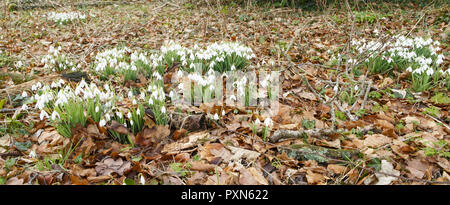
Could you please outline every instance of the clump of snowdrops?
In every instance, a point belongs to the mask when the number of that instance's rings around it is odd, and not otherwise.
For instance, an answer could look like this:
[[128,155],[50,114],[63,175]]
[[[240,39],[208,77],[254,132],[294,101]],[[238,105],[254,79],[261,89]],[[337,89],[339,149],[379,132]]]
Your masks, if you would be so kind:
[[[444,60],[444,55],[437,53],[441,50],[439,41],[434,41],[430,38],[426,39],[422,37],[409,38],[404,36],[399,35],[392,37],[393,40],[383,43],[376,41],[367,41],[364,39],[352,41],[352,45],[355,46],[356,53],[359,55],[369,51],[369,56],[360,66],[365,66],[374,73],[387,73],[394,70],[401,72],[409,72],[413,89],[417,92],[425,91],[439,84],[440,81],[448,82],[450,77],[450,69],[443,70],[442,64]],[[349,59],[350,64],[356,63],[356,59]]]

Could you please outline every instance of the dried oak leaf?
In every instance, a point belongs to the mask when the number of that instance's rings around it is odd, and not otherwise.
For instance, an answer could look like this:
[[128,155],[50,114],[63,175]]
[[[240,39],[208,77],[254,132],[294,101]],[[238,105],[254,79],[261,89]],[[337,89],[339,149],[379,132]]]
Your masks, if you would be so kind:
[[320,184],[324,183],[326,179],[324,175],[312,172],[311,170],[307,170],[306,177],[308,184]]
[[87,128],[87,130],[88,136],[92,137],[96,139],[106,139],[107,137],[103,134],[101,134],[97,126],[98,125],[93,124],[89,124]]
[[165,145],[161,152],[163,153],[170,154],[177,154],[182,150],[186,149],[191,148],[199,144],[198,141],[202,141],[203,140],[207,141],[211,138],[209,132],[207,131],[200,131],[202,132],[197,132],[189,134],[189,136],[178,141],[168,144]]
[[366,135],[366,137],[363,143],[364,143],[365,146],[370,147],[377,148],[381,146],[392,142],[392,139],[388,137],[381,134],[374,134],[372,135]]
[[187,178],[187,182],[185,183],[188,185],[198,185],[203,184],[203,183],[205,180],[207,176],[207,174],[203,172],[195,172],[191,177]]
[[122,124],[116,121],[112,120],[110,125],[105,127],[108,127],[106,128],[114,131],[116,131],[118,133],[128,135],[132,133]]
[[119,159],[115,160],[111,158],[107,158],[102,161],[95,164],[96,165],[95,169],[96,171],[100,176],[105,175],[109,175],[113,173],[117,173],[121,176],[126,172],[131,169],[131,162],[127,161],[123,162],[122,158],[117,158]]
[[23,185],[24,183],[24,179],[20,179],[16,177],[11,177],[13,178],[8,179],[6,183],[6,185]]
[[201,171],[212,171],[214,170],[216,166],[214,165],[208,164],[201,162],[197,161],[194,161],[190,162],[191,166],[190,170]]
[[410,160],[407,163],[407,165],[406,169],[409,170],[411,176],[417,178],[422,179],[425,174],[425,173],[428,168],[428,163],[421,160],[417,158]]
[[170,130],[167,124],[166,126],[157,125],[151,128],[145,127],[144,130],[137,134],[135,140],[135,144],[145,147],[149,146],[152,143],[157,143],[161,142],[164,138],[170,135]]
[[344,166],[335,164],[328,164],[327,169],[328,170],[334,173],[335,174],[342,174],[348,171],[348,168]]

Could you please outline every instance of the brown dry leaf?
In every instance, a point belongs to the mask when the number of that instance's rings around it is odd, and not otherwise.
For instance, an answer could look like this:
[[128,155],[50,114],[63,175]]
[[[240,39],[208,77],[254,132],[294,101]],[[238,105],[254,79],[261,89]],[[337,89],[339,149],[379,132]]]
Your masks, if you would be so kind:
[[93,124],[89,124],[87,128],[87,130],[88,136],[98,139],[106,139],[107,137],[105,135],[101,134],[97,126],[98,125]]
[[157,143],[161,142],[164,138],[170,135],[170,130],[168,126],[157,125],[151,128],[144,128],[144,130],[137,134],[136,138],[135,139],[135,144],[145,147],[149,146],[152,143]]
[[91,183],[97,183],[105,181],[111,179],[111,176],[104,175],[104,176],[88,177],[87,176],[87,180]]
[[240,170],[239,183],[242,185],[257,185],[258,183],[258,182],[254,177],[250,171],[247,169],[243,168]]
[[75,164],[74,166],[73,164],[72,173],[73,175],[83,177],[95,177],[97,174],[95,170],[96,169],[84,169],[80,167],[81,166]]
[[186,136],[187,130],[183,128],[180,129],[175,131],[173,135],[173,139],[176,140],[180,139]]
[[179,153],[181,154],[177,154],[174,159],[175,159],[176,162],[180,162],[182,163],[187,162],[190,158],[190,154],[188,153]]
[[334,173],[335,174],[342,174],[348,171],[347,167],[341,165],[333,164],[328,164],[327,169],[328,170]]
[[393,140],[388,137],[381,134],[375,134],[371,135],[366,135],[366,137],[363,143],[364,143],[365,146],[370,147],[377,148],[381,146],[393,142],[391,141]]
[[402,141],[400,140],[394,139],[392,144],[391,147],[394,153],[398,154],[398,155],[404,159],[408,159],[409,157],[409,155],[403,151],[406,149],[403,147],[408,147],[408,145]]
[[386,120],[381,120],[379,119],[374,122],[376,126],[384,129],[394,129],[394,125],[388,121]]
[[208,141],[206,140],[210,140],[210,135],[208,131],[200,131],[202,132],[197,132],[189,134],[189,136],[180,140],[179,141],[168,144],[165,145],[161,152],[163,153],[172,154],[176,154],[181,150],[191,148],[197,145],[198,145],[198,141],[203,140]]
[[[232,172],[228,173],[222,170],[220,170],[217,175],[216,174],[208,177],[206,183],[205,181],[205,185],[228,185],[235,184],[238,179],[237,180],[238,175]],[[219,177],[217,177],[218,174]]]
[[53,145],[53,146],[63,141],[63,136],[62,136],[55,130],[54,130],[50,132],[45,131],[40,135],[38,139],[38,143],[41,144],[45,142],[48,142],[48,144]]
[[[229,150],[222,146],[220,149],[209,149],[209,151],[215,158],[219,157],[226,162],[229,162],[233,156],[231,152]],[[209,159],[208,161],[210,161]]]
[[[227,151],[222,144],[218,143],[209,143],[204,146],[200,147],[200,151],[198,153],[201,158],[202,159],[206,159],[204,160],[210,161],[216,157],[216,155],[222,158],[223,157],[227,157],[231,154],[227,154],[226,151]],[[223,154],[222,153],[226,155],[226,156],[219,156],[219,154]]]
[[214,170],[216,166],[214,165],[208,164],[198,161],[193,161],[189,163],[192,165],[190,169],[192,170],[199,171],[208,171],[206,172],[212,171]]
[[119,159],[115,160],[111,158],[107,158],[99,162],[98,162],[94,165],[96,165],[95,169],[98,174],[101,175],[109,175],[113,173],[117,173],[121,176],[127,171],[131,169],[131,162],[127,161],[123,162],[122,158],[117,158]]
[[236,131],[240,126],[241,128],[241,123],[237,122],[232,122],[234,123],[228,124],[226,125],[227,129],[231,131]]
[[259,157],[260,153],[253,151],[236,147],[228,146],[228,147],[233,154],[231,158],[229,159],[232,161],[239,160],[243,158],[245,158],[250,161],[256,160]]
[[299,97],[313,101],[317,101],[317,97],[312,93],[310,92],[299,92],[301,93],[297,93],[297,94]]
[[0,153],[3,153],[7,151],[8,150],[3,147],[9,147],[11,143],[10,141],[11,137],[7,134],[5,136],[4,134],[1,138],[0,136]]
[[298,125],[297,123],[293,124],[290,124],[280,125],[279,128],[280,129],[290,130],[297,129]]
[[87,179],[83,179],[78,176],[72,175],[69,176],[69,177],[71,181],[71,184],[76,185],[88,185],[89,183]]
[[195,172],[191,177],[187,178],[187,180],[186,184],[189,185],[199,185],[203,184],[203,183],[206,179],[206,178],[208,175],[206,173],[202,172]]
[[114,120],[112,120],[110,125],[108,126],[106,126],[106,128],[117,132],[118,133],[128,135],[132,133],[122,124]]
[[306,178],[309,185],[310,184],[320,184],[325,183],[323,182],[327,179],[324,176],[324,175],[312,172],[311,170],[307,170]]
[[448,160],[444,158],[440,157],[439,159],[438,157],[438,161],[437,164],[447,172],[450,172],[450,164]]
[[251,167],[249,168],[248,169],[248,170],[252,175],[258,183],[258,185],[268,185],[268,182],[266,178],[265,179],[262,173],[259,169],[254,168],[256,167]]
[[328,141],[324,139],[321,140],[317,142],[319,146],[324,146],[334,148],[341,149],[341,143],[339,138],[338,138],[333,141]]
[[417,158],[410,160],[407,162],[407,166],[406,169],[409,170],[411,176],[417,178],[422,179],[428,167],[429,166],[427,162],[423,162],[423,161]]
[[24,183],[24,179],[18,179],[17,177],[13,177],[9,179],[8,179],[6,183],[6,185],[23,185]]

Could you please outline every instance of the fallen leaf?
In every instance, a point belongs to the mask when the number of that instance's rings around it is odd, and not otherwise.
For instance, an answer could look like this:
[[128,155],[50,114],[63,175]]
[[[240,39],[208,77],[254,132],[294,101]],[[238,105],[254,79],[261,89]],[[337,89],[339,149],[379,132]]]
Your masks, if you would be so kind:
[[121,158],[119,158],[116,160],[115,160],[111,158],[107,158],[102,161],[95,164],[96,165],[95,169],[98,174],[101,175],[109,175],[113,173],[116,173],[120,175],[121,177],[126,171],[130,170],[131,166],[131,162],[127,161],[124,162]]
[[187,180],[186,184],[189,185],[199,185],[203,184],[203,183],[206,179],[206,178],[208,175],[206,173],[202,172],[195,172],[191,177],[187,178]]
[[198,145],[198,141],[203,140],[208,141],[206,140],[210,140],[210,135],[208,131],[202,131],[200,132],[192,133],[186,138],[184,138],[178,141],[168,144],[165,145],[161,152],[163,153],[170,154],[178,154],[179,151],[182,150],[194,147],[194,146]]
[[232,161],[237,160],[241,160],[239,159],[245,158],[250,161],[255,160],[259,157],[260,153],[253,151],[236,147],[228,146],[228,147],[233,154],[231,158],[229,159]]
[[322,183],[326,180],[324,176],[321,174],[315,173],[310,170],[307,170],[306,178],[309,185],[310,184],[318,184]]
[[110,125],[108,126],[106,126],[106,128],[117,132],[118,133],[128,135],[132,133],[122,124],[114,120],[112,120]]
[[375,174],[378,179],[378,183],[377,181],[376,185],[389,185],[391,182],[396,180],[398,178],[394,177],[395,176],[400,176],[400,171],[396,170],[393,169],[393,164],[385,160],[382,160],[381,163],[381,167],[380,172],[387,173],[385,174],[395,175],[393,176],[391,176],[379,173],[375,173]]
[[168,126],[169,125],[164,126],[160,125],[156,125],[151,128],[147,128],[147,127],[142,131],[137,134],[135,140],[135,144],[145,147],[149,146],[152,143],[157,143],[161,142],[164,138],[170,135],[170,130]]
[[317,97],[312,93],[310,92],[299,92],[301,93],[297,93],[297,94],[299,97],[313,101],[317,101]]
[[214,170],[216,166],[215,165],[207,164],[202,162],[196,161],[190,162],[191,166],[192,165],[190,169],[192,170],[199,171],[208,171],[206,172],[212,171]]
[[111,176],[104,175],[104,176],[91,177],[87,177],[87,180],[91,183],[96,183],[103,182],[103,181],[111,179]]
[[244,168],[240,170],[239,183],[242,185],[257,185],[258,183],[258,182],[254,177],[251,172],[247,169]]
[[328,164],[327,169],[328,170],[334,173],[335,174],[342,174],[346,172],[347,170],[348,169],[344,166],[335,164]]
[[388,137],[381,134],[375,134],[371,135],[366,135],[366,137],[363,143],[364,143],[365,146],[370,147],[377,148],[381,146],[393,142],[391,141],[393,140]]
[[257,181],[258,185],[268,185],[268,182],[266,178],[265,179],[262,173],[259,169],[254,168],[256,167],[251,167],[249,168],[248,169],[248,170],[252,175],[256,181]]
[[11,177],[13,178],[8,179],[6,183],[6,185],[23,185],[24,181],[24,179],[19,179],[16,177]]
[[422,160],[416,158],[411,160],[410,159],[407,163],[407,165],[406,169],[409,170],[410,174],[411,175],[416,178],[421,179],[423,178],[428,167],[428,163],[422,161]]

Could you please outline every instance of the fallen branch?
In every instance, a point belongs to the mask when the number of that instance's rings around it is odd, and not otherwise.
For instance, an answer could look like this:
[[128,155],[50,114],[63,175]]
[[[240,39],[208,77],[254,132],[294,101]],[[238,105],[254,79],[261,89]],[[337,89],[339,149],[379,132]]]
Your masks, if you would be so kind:
[[301,138],[305,135],[312,136],[325,136],[334,134],[339,133],[335,130],[331,129],[313,129],[311,130],[297,130],[299,131],[293,130],[278,130],[274,132],[274,134],[268,139],[272,142],[276,142],[280,140],[280,139],[293,138]]
[[309,144],[294,144],[289,147],[289,149],[283,148],[278,148],[282,151],[286,152],[287,155],[295,159],[300,161],[313,159],[319,162],[331,162],[336,159],[347,160],[352,158],[358,156],[359,152],[358,150],[336,149],[323,147],[321,146],[317,146]]

